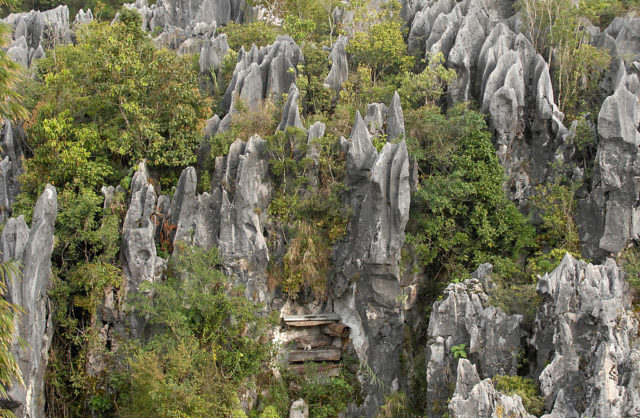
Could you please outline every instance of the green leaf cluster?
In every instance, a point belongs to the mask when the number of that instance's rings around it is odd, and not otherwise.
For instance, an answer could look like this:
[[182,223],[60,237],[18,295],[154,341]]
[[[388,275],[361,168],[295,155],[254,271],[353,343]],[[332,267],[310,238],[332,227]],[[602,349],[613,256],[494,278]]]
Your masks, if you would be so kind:
[[73,182],[91,187],[118,180],[126,170],[146,158],[150,166],[160,170],[175,170],[195,161],[195,150],[201,141],[204,121],[209,115],[210,101],[198,91],[197,72],[190,57],[181,57],[165,49],[157,49],[140,28],[141,18],[137,12],[123,9],[119,21],[112,25],[93,23],[77,28],[77,44],[56,47],[46,58],[38,62],[36,82],[28,91],[35,96],[29,99],[34,105],[27,129],[27,146],[33,156],[27,162],[25,180],[28,192],[40,184],[51,182],[57,187]]
[[[266,337],[268,325],[273,325],[272,318],[261,315],[261,307],[245,298],[244,289],[232,287],[231,282],[218,268],[221,262],[216,248],[207,251],[178,245],[170,262],[167,282],[161,283],[150,283],[138,293],[132,296],[131,305],[137,314],[149,318],[150,324],[156,326],[157,333],[137,351],[124,371],[119,416],[185,416],[200,417],[210,416],[213,410],[220,416],[228,416],[239,408],[238,392],[251,378],[260,374],[273,356],[273,346]],[[148,292],[155,296],[151,299]]]
[[[478,265],[488,261],[501,265],[516,258],[526,248],[533,244],[534,230],[527,220],[507,198],[503,189],[504,171],[497,158],[482,114],[457,106],[444,118],[440,117],[444,131],[450,135],[444,138],[453,144],[452,151],[448,158],[433,158],[425,155],[420,167],[427,173],[423,177],[413,199],[415,203],[411,215],[411,231],[406,241],[413,245],[424,267],[435,277],[446,281],[463,279]],[[434,136],[428,134],[425,139],[437,138],[439,133]]]
[[494,376],[493,382],[497,390],[510,396],[519,395],[522,399],[523,405],[528,412],[536,416],[540,416],[544,414],[544,397],[538,395],[539,391],[534,381],[530,377],[514,376]]

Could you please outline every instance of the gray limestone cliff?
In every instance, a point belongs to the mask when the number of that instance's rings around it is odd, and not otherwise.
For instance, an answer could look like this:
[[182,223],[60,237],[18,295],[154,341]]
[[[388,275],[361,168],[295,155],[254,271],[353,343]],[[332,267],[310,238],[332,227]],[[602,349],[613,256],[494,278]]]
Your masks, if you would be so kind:
[[474,363],[473,372],[479,384],[478,373],[485,378],[490,378],[496,375],[515,375],[518,370],[518,355],[521,349],[521,338],[525,335],[521,329],[522,315],[506,315],[501,309],[491,306],[483,285],[478,279],[471,279],[461,283],[450,283],[445,290],[443,299],[434,303],[430,316],[427,334],[426,360],[427,404],[431,414],[438,414],[443,412],[447,399],[451,397],[451,390],[462,377],[470,379],[470,371],[463,372],[457,369],[459,363],[451,348],[463,344],[469,360]]
[[47,185],[35,206],[31,228],[28,227],[23,217],[9,219],[5,225],[0,240],[3,263],[12,260],[18,263],[20,276],[11,273],[6,296],[8,301],[22,307],[23,313],[15,318],[16,331],[12,344],[12,350],[22,374],[25,386],[14,384],[8,391],[9,399],[0,401],[5,406],[13,410],[17,416],[32,418],[44,416],[45,401],[44,378],[53,333],[52,314],[52,307],[47,294],[52,275],[51,264],[51,256],[54,244],[54,227],[57,214],[57,193],[53,186]]
[[[366,363],[389,390],[398,390],[402,384],[401,369],[399,359],[402,348],[404,313],[410,283],[403,282],[399,269],[400,250],[404,242],[404,229],[408,219],[410,202],[409,157],[404,139],[398,143],[387,142],[378,154],[372,143],[370,134],[361,116],[357,112],[350,139],[344,142],[347,149],[345,182],[349,188],[347,202],[354,212],[345,239],[334,248],[334,262],[337,272],[332,286],[334,295],[334,310],[351,329],[351,339],[361,363]],[[364,376],[366,397],[362,405],[350,411],[355,415],[371,416],[381,404],[382,397],[373,383]],[[387,116],[385,127],[398,130],[397,122],[401,119],[401,109],[396,109]]]
[[518,395],[510,396],[503,394],[495,389],[491,380],[487,378],[481,381],[475,366],[469,361],[465,359],[460,359],[457,366],[456,389],[448,405],[449,415],[453,418],[478,417],[486,418],[491,417],[531,418],[535,416],[528,413],[524,407],[521,399]]
[[600,416],[604,417],[623,416],[637,416],[640,412],[640,398],[637,387],[640,375],[640,339],[638,335],[638,319],[632,311],[628,286],[622,272],[610,258],[603,265],[594,265],[575,259],[567,254],[555,270],[539,279],[537,290],[544,300],[537,313],[533,343],[537,351],[540,388],[546,400],[546,407],[553,417]]
[[279,36],[274,43],[268,46],[257,48],[254,44],[248,52],[242,47],[239,52],[237,61],[232,78],[223,98],[222,107],[225,112],[233,110],[234,101],[240,98],[251,109],[255,109],[266,99],[275,100],[279,99],[283,93],[287,93],[294,82],[297,74],[297,66],[303,62],[302,51],[292,38],[287,35]]

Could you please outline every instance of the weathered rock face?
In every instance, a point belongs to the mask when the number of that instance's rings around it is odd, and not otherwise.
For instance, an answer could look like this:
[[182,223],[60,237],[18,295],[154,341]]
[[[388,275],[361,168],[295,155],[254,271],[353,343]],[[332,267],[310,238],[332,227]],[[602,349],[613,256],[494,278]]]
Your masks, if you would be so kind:
[[287,100],[284,106],[281,120],[277,128],[278,130],[283,131],[290,127],[300,129],[304,129],[300,115],[298,104],[300,94],[299,90],[295,84],[291,84],[288,94]]
[[222,107],[225,112],[233,109],[234,100],[238,97],[242,99],[249,108],[256,109],[265,99],[278,100],[282,94],[287,92],[297,76],[297,67],[303,60],[301,49],[288,35],[278,37],[274,43],[268,46],[258,48],[254,45],[248,52],[242,47],[238,55],[238,60],[230,83],[223,98]]
[[602,265],[593,265],[573,258],[567,254],[556,269],[539,280],[537,291],[543,298],[543,303],[537,314],[533,344],[537,351],[540,387],[546,401],[546,409],[552,411],[551,416],[636,416],[640,411],[640,398],[638,394],[638,382],[640,359],[640,340],[638,336],[638,320],[633,316],[627,284],[615,263],[609,259]]
[[[483,377],[490,378],[496,375],[515,375],[518,370],[518,354],[521,348],[521,339],[523,333],[520,327],[522,316],[518,315],[508,316],[500,309],[488,304],[488,297],[479,279],[471,279],[461,283],[452,283],[445,289],[443,300],[434,303],[428,326],[428,345],[426,349],[427,373],[427,402],[430,414],[442,413],[457,379],[470,379],[474,372],[477,383],[464,383],[468,386],[468,391],[459,390],[460,397],[454,405],[464,405],[471,402],[467,399],[473,391],[472,400],[479,396],[471,389],[479,382],[476,366]],[[469,370],[455,372],[459,364],[452,351],[452,347],[464,344],[469,359],[475,364],[472,374]],[[459,416],[464,416],[463,410],[458,410]],[[488,390],[483,383],[482,391]]]
[[14,29],[11,43],[8,50],[8,54],[17,62],[26,67],[29,67],[33,61],[44,56],[44,50],[54,45],[68,43],[71,41],[71,32],[69,28],[69,12],[67,6],[62,5],[53,9],[42,12],[38,11],[32,11],[25,13],[21,13],[11,14],[2,20]]
[[231,21],[241,22],[249,9],[245,0],[160,0],[149,7],[147,0],[139,0],[124,6],[138,11],[143,16],[143,29],[152,32],[157,26],[167,31],[173,27],[181,29],[188,33],[197,25],[203,23],[207,25],[224,25]]
[[265,273],[269,258],[265,230],[267,211],[271,189],[267,178],[268,164],[265,152],[266,141],[255,135],[246,143],[237,140],[232,144],[227,159],[222,180],[218,187],[221,196],[219,246],[225,265],[229,267],[238,275],[243,276],[242,281],[247,287],[247,292],[255,299],[264,301],[267,288]]
[[498,417],[503,416],[517,418],[534,418],[525,409],[522,403],[522,399],[518,395],[508,396],[497,391],[494,387],[491,379],[480,380],[475,364],[474,366],[467,359],[460,359],[457,366],[457,375],[455,392],[448,406],[450,417]]
[[[155,243],[157,222],[163,220],[156,213],[157,194],[145,163],[141,162],[132,180],[131,187],[131,202],[123,223],[123,240],[121,248],[121,255],[125,288],[125,295],[131,292],[138,292],[140,285],[144,282],[155,282],[161,279],[166,264],[164,259],[158,256]],[[146,324],[144,319],[131,314],[128,319],[131,334],[139,338],[143,337]]]
[[[351,338],[358,357],[369,366],[388,388],[398,389],[400,385],[401,370],[399,358],[403,337],[403,313],[408,283],[401,282],[399,271],[399,251],[404,242],[404,228],[408,219],[410,199],[409,170],[409,158],[405,142],[385,144],[379,155],[371,141],[371,136],[361,116],[357,112],[350,140],[343,143],[347,149],[347,172],[345,182],[350,188],[348,202],[353,211],[353,216],[348,229],[347,236],[334,250],[334,263],[337,270],[332,289],[334,296],[334,310],[351,329]],[[371,416],[382,401],[372,383],[367,383],[367,396],[362,406],[351,411],[353,415]],[[398,129],[397,121],[402,120],[397,109],[386,120],[386,128]]]
[[2,151],[2,161],[0,161],[0,224],[8,219],[11,214],[11,208],[14,200],[20,191],[20,185],[18,181],[19,176],[23,173],[22,162],[23,154],[21,144],[24,133],[21,127],[6,120],[4,126],[0,134],[2,141],[0,141],[0,147]]
[[543,57],[536,53],[524,35],[515,33],[516,26],[512,2],[504,1],[466,0],[461,2],[449,1],[418,1],[405,3],[403,11],[406,20],[412,23],[408,41],[410,51],[416,55],[442,53],[447,61],[447,65],[457,71],[458,77],[448,89],[449,104],[462,101],[475,100],[481,104],[482,111],[488,113],[491,128],[494,132],[497,153],[508,177],[505,187],[516,201],[524,205],[536,185],[544,182],[549,174],[549,162],[553,161],[568,132],[562,124],[563,116],[555,105],[549,72]]
[[331,69],[324,82],[324,85],[338,93],[340,92],[342,85],[348,78],[348,63],[346,51],[346,47],[348,40],[345,36],[340,35],[332,47],[329,55],[329,59],[331,63]]
[[[45,395],[44,390],[44,378],[53,331],[50,302],[47,293],[52,273],[51,268],[51,257],[54,241],[54,226],[57,214],[57,195],[54,187],[48,184],[36,204],[33,215],[32,228],[28,228],[23,217],[9,219],[4,227],[0,241],[3,263],[13,259],[20,265],[21,277],[12,277],[7,282],[7,300],[22,307],[24,312],[15,319],[16,332],[13,339],[12,350],[20,368],[25,386],[13,385],[8,392],[9,399],[3,402],[19,416],[32,418],[44,416]],[[25,347],[20,343],[19,338],[26,342]]]
[[624,249],[631,240],[638,240],[640,236],[640,213],[637,207],[639,196],[640,156],[637,149],[640,144],[640,133],[638,129],[640,122],[640,83],[637,74],[627,74],[624,65],[620,63],[617,77],[615,92],[605,99],[598,115],[598,144],[591,193],[579,203],[578,223],[580,227],[580,235],[585,255],[592,258],[600,259],[610,253],[617,253]]

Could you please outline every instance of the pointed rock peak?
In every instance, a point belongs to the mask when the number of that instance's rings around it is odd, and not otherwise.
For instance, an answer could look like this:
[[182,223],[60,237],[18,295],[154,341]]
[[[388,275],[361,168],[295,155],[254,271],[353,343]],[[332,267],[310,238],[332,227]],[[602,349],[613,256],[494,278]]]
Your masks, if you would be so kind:
[[474,365],[466,359],[462,358],[458,361],[457,373],[456,394],[461,393],[465,394],[469,393],[474,386],[480,383],[480,379],[475,365]]
[[139,163],[138,168],[133,177],[131,185],[131,190],[132,194],[140,190],[148,184],[150,176],[147,167],[146,160],[143,160]]
[[397,138],[405,135],[405,128],[403,112],[399,95],[397,91],[396,91],[387,112],[386,131],[388,141],[391,141]]
[[244,153],[245,155],[249,155],[253,153],[261,153],[264,149],[265,140],[261,138],[259,134],[254,134],[249,140],[246,145]]
[[370,134],[362,117],[359,111],[356,111],[354,122],[349,140],[353,142],[355,140],[361,141],[366,138],[370,144],[371,143]]
[[36,225],[39,222],[45,222],[51,225],[54,225],[57,214],[57,192],[54,186],[47,184],[43,192],[37,202],[34,211],[32,225]]
[[324,134],[326,127],[325,123],[320,122],[316,122],[309,128],[308,137],[309,141],[313,140],[314,139],[320,138],[325,135]]
[[354,184],[368,177],[368,173],[371,169],[377,158],[377,152],[371,141],[371,137],[359,112],[356,112],[355,122],[351,133],[348,152],[346,161],[347,177],[348,175],[347,183]]
[[298,106],[299,94],[300,96],[299,90],[295,84],[292,84],[289,89],[287,101],[284,107],[281,120],[277,129],[284,132],[289,127],[294,127],[300,129],[304,129],[300,116]]

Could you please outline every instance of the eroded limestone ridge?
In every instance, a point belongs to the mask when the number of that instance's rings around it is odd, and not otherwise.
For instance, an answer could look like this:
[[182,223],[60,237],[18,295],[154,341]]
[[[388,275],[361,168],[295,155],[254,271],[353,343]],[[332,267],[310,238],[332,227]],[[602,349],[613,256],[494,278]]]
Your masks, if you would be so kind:
[[54,242],[54,230],[57,213],[57,193],[53,186],[47,185],[37,202],[33,214],[31,229],[27,226],[23,216],[9,219],[4,227],[0,241],[3,262],[15,261],[20,273],[17,277],[13,272],[7,279],[7,300],[21,307],[23,312],[14,319],[16,331],[12,346],[12,352],[19,365],[25,386],[14,384],[8,391],[9,399],[3,402],[19,416],[35,418],[44,416],[45,395],[44,390],[44,376],[47,365],[53,330],[51,304],[46,293],[52,276],[51,258]]

